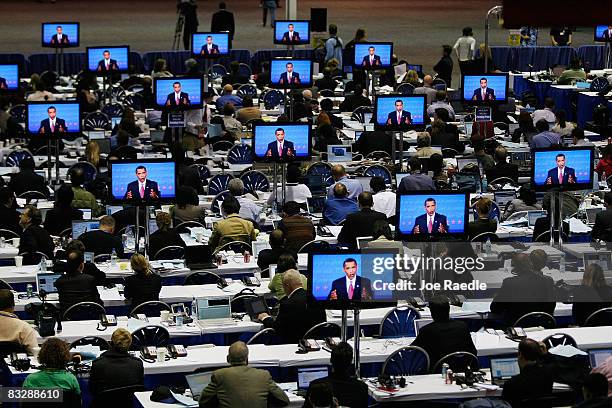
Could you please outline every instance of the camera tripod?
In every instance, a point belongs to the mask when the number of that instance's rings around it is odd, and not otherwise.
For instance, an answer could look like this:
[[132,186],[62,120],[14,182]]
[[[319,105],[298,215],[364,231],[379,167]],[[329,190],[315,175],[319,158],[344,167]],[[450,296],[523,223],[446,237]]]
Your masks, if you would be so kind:
[[173,45],[173,50],[179,50],[180,48],[181,38],[183,30],[184,22],[185,18],[183,14],[180,9],[178,10],[177,11],[177,20],[175,28],[174,38]]

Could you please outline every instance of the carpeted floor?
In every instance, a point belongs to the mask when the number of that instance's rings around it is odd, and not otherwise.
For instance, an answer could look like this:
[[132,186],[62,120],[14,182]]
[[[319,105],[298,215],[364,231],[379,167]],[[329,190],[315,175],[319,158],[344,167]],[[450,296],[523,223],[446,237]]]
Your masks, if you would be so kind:
[[[0,52],[18,52],[22,53],[45,52],[40,47],[40,23],[44,21],[81,21],[81,48],[89,45],[129,44],[134,51],[171,50],[176,20],[175,0],[59,0],[54,5],[47,0],[43,3],[33,0],[0,0],[0,12],[3,24]],[[426,71],[430,70],[440,56],[442,43],[453,45],[465,25],[473,26],[477,42],[484,42],[484,17],[488,9],[499,3],[493,0],[376,0],[372,1],[356,0],[298,0],[298,18],[310,18],[310,7],[328,7],[328,23],[336,23],[339,28],[339,35],[346,42],[352,38],[356,29],[360,27],[366,28],[369,40],[394,41],[397,56],[412,63],[423,64]],[[254,50],[274,47],[272,43],[272,28],[261,26],[261,11],[258,0],[226,0],[229,9],[235,13],[237,29],[234,47]],[[210,16],[217,8],[217,0],[198,0],[200,30],[208,30],[210,26]],[[492,45],[502,45],[506,43],[507,31],[500,28],[494,20],[490,36]],[[584,29],[575,34],[574,46],[592,43],[592,29]],[[543,29],[539,44],[549,45],[548,29]],[[277,10],[277,16],[284,17],[285,7]]]

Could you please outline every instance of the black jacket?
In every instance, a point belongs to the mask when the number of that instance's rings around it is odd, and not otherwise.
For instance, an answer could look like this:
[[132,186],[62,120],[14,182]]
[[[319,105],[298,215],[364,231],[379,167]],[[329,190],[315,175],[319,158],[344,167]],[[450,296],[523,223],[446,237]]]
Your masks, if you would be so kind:
[[520,402],[524,400],[529,399],[552,395],[553,379],[552,374],[549,369],[539,364],[532,364],[524,367],[519,374],[513,377],[504,384],[502,394],[502,398],[511,404],[513,408],[522,408]]
[[372,132],[368,131],[364,131],[359,139],[354,144],[354,149],[361,153],[364,157],[375,151],[384,151],[390,154],[392,153],[393,136],[390,132],[374,131]]
[[112,401],[102,401],[97,395],[106,390],[135,385],[142,385],[144,388],[144,375],[143,364],[141,360],[128,354],[111,349],[105,352],[98,358],[92,362],[89,381],[89,389],[94,398],[91,406],[114,406],[118,407],[127,406],[131,406],[131,399],[118,401],[116,395]]
[[141,275],[137,274],[129,276],[125,278],[124,297],[131,300],[132,308],[142,303],[149,301],[159,300],[159,295],[162,285],[161,277],[156,274],[152,273],[148,275]]
[[464,322],[456,320],[447,320],[449,321],[433,322],[423,327],[411,345],[420,347],[426,350],[430,359],[430,366],[433,370],[435,364],[443,357],[451,353],[459,351],[469,352],[476,355],[477,351],[473,343],[468,326]]
[[299,288],[289,295],[282,298],[279,304],[279,311],[276,318],[269,317],[262,322],[266,328],[273,327],[284,343],[289,344],[298,342],[308,330],[317,324],[326,321],[325,310],[316,308],[309,307],[308,302],[308,294],[303,288]]
[[486,170],[486,174],[487,180],[489,184],[496,179],[503,177],[507,177],[513,180],[518,183],[519,173],[517,165],[512,163],[497,163],[495,166]]
[[544,312],[554,315],[554,311],[556,303],[554,298],[553,287],[554,283],[550,278],[531,272],[525,272],[516,276],[505,278],[490,307],[491,312],[502,315],[507,324],[512,325],[520,317],[528,313],[537,311]]
[[453,68],[453,59],[449,56],[443,56],[437,63],[433,68],[436,73],[437,73],[439,78],[443,79],[446,83],[447,87],[451,87],[452,74]]
[[362,208],[359,212],[348,214],[338,237],[338,243],[347,244],[352,248],[356,248],[356,237],[372,236],[374,222],[380,220],[386,221],[387,219],[386,215],[377,211],[375,211],[369,208]]
[[211,32],[218,32],[229,31],[230,40],[234,38],[235,29],[235,25],[233,13],[226,10],[219,10],[212,15],[211,24]]
[[49,190],[43,177],[30,170],[23,169],[19,172],[12,175],[8,185],[15,194],[17,196],[27,191],[39,191],[47,197],[49,196]]
[[495,233],[497,229],[497,223],[495,220],[485,219],[479,219],[473,222],[469,222],[468,227],[468,234],[470,240],[478,235],[486,232],[490,232]]
[[297,263],[297,254],[293,251],[284,247],[277,248],[265,249],[259,252],[257,259],[258,267],[262,270],[267,269],[272,264],[277,264],[279,256],[285,253],[290,253],[294,258]]
[[362,95],[347,95],[339,107],[342,112],[353,112],[357,108],[361,106],[371,106],[371,102],[370,99]]
[[175,229],[169,229],[168,231],[164,231],[158,230],[149,236],[149,255],[153,260],[158,251],[165,247],[170,246],[178,246],[185,247],[185,244],[178,233]]
[[124,255],[124,249],[120,238],[100,230],[96,230],[92,231],[89,231],[82,234],[79,239],[84,244],[86,252],[94,252],[94,255],[105,254],[111,254],[113,249],[115,249],[116,255],[121,259]]
[[[92,262],[85,262],[83,271],[81,272],[94,277],[96,286],[102,286],[106,285],[106,274],[102,271]],[[53,272],[60,273],[66,273],[66,262],[65,258],[55,258],[53,266]]]
[[306,395],[305,400],[304,407],[307,408],[313,407],[310,403],[310,387],[316,384],[327,383],[331,386],[334,397],[337,399],[340,406],[354,408],[364,408],[368,407],[368,387],[366,383],[356,378],[347,376],[333,374],[329,375],[329,376],[312,381]]
[[612,208],[609,208],[596,214],[595,223],[593,227],[592,234],[592,239],[601,239],[607,241],[607,242],[612,241]]
[[16,209],[8,208],[4,205],[0,205],[0,229],[6,229],[14,232],[19,234],[23,231],[19,225],[20,213],[15,210]]
[[44,223],[44,228],[52,235],[58,236],[62,232],[67,229],[72,228],[72,220],[83,220],[83,213],[81,210],[74,208],[65,208],[55,207],[47,212]]
[[454,149],[461,153],[465,148],[464,144],[459,142],[459,131],[456,125],[450,124],[445,124],[444,130],[441,132],[434,133],[430,126],[427,130],[431,137],[431,146],[440,146],[443,148],[449,148]]
[[19,247],[19,254],[28,253],[41,252],[45,254],[49,259],[53,259],[54,244],[52,239],[47,231],[40,226],[35,226],[33,225],[28,227],[22,232]]
[[180,165],[178,171],[179,183],[180,187],[186,185],[194,188],[197,192],[199,194],[203,195],[204,193],[202,182],[199,176],[198,172],[195,168],[185,165]]
[[94,277],[88,274],[78,273],[79,274],[69,275],[65,274],[56,281],[55,285],[58,290],[59,296],[60,309],[62,313],[74,304],[81,302],[94,302],[103,305],[96,287],[96,281]]

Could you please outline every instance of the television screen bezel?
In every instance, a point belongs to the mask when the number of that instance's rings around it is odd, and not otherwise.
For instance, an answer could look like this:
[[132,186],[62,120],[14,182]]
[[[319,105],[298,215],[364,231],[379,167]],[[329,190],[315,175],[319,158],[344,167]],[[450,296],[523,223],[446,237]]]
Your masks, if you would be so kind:
[[22,66],[20,64],[16,63],[0,63],[0,66],[16,66],[17,68],[17,87],[13,89],[6,89],[0,90],[0,94],[10,94],[19,91],[21,75]]
[[[423,94],[410,95],[396,94],[386,94],[384,95],[377,95],[374,104],[373,118],[374,120],[374,127],[376,130],[389,131],[397,131],[420,130],[424,130],[427,126],[431,124],[429,116],[427,114],[427,95]],[[378,102],[380,98],[389,98],[387,99],[400,98],[402,99],[407,98],[420,98],[424,100],[423,107],[423,124],[406,126],[404,125],[399,126],[391,125],[379,125],[376,119],[378,115]]]
[[174,76],[172,77],[160,77],[154,78],[153,85],[154,96],[155,106],[159,108],[166,109],[171,109],[163,105],[157,104],[157,93],[158,85],[157,85],[159,81],[169,81],[171,80],[175,82],[185,80],[191,80],[196,79],[200,81],[200,104],[192,104],[187,107],[179,107],[183,110],[199,109],[204,106],[204,80],[202,77],[190,76]]
[[385,65],[381,65],[381,67],[372,68],[364,67],[356,61],[357,56],[353,54],[353,59],[352,63],[353,67],[368,71],[373,70],[371,71],[386,69],[393,67],[392,59],[393,61],[393,56],[394,42],[374,42],[366,41],[368,42],[358,43],[361,45],[376,45],[374,46],[383,45],[390,45],[391,49],[390,48],[391,56],[390,54],[389,64]]
[[[173,204],[176,200],[176,193],[178,186],[178,167],[174,159],[153,158],[149,159],[143,159],[131,159],[113,160],[109,161],[108,169],[108,173],[110,181],[109,196],[108,204],[117,205],[146,205],[148,206],[160,204]],[[153,202],[147,202],[144,204],[140,203],[136,203],[132,200],[128,200],[123,198],[119,199],[114,197],[113,192],[113,165],[118,164],[136,164],[136,163],[140,164],[153,163],[174,163],[175,197],[161,197],[157,200]]]
[[[51,48],[53,49],[58,48],[75,48],[80,47],[80,38],[81,34],[80,29],[80,22],[54,22],[45,22],[41,23],[41,48]],[[76,24],[77,28],[77,39],[76,43],[72,41],[67,45],[52,45],[49,43],[45,43],[44,33],[44,29],[45,25],[52,25],[59,26],[68,25],[68,24],[72,25]]]
[[[130,63],[131,58],[130,53],[130,45],[109,45],[107,46],[90,46],[86,47],[85,57],[86,71],[93,72],[99,76],[103,76],[116,74],[127,73],[129,70]],[[127,48],[127,58],[128,56],[127,64],[127,68],[121,69],[107,73],[101,73],[96,70],[90,70],[89,65],[89,49],[102,49],[104,48],[112,49],[115,48]]]
[[[232,47],[230,33],[229,31],[217,32],[213,32],[207,31],[209,32],[197,32],[191,34],[191,53],[193,57],[204,59],[218,59],[224,57],[230,57],[232,51]],[[226,35],[228,40],[227,42],[228,46],[227,53],[223,54],[222,53],[213,55],[202,55],[199,53],[195,53],[194,46],[193,47],[194,41],[194,35]]]
[[[532,184],[534,191],[541,192],[554,190],[555,191],[568,191],[593,190],[594,173],[594,158],[595,146],[575,146],[571,147],[559,147],[533,148],[531,151],[531,166],[530,183]],[[561,186],[541,185],[536,184],[534,179],[535,177],[536,153],[541,152],[546,152],[549,151],[571,152],[580,151],[591,151],[589,174],[590,183],[565,184]]]
[[[25,103],[26,107],[26,118],[25,127],[26,131],[25,133],[29,138],[33,139],[37,137],[41,138],[45,140],[54,140],[63,138],[66,136],[78,136],[82,134],[83,130],[83,122],[81,116],[82,112],[81,107],[79,103],[75,101],[31,101]],[[46,105],[50,106],[52,105],[56,106],[65,105],[74,105],[78,106],[79,120],[79,127],[78,131],[72,131],[61,134],[55,135],[43,134],[30,132],[29,125],[30,112],[29,107],[35,105]]]
[[[311,40],[311,21],[306,19],[288,19],[290,20],[284,19],[286,20],[275,20],[274,25],[274,29],[272,32],[273,40],[273,44],[278,45],[306,45],[310,44]],[[291,44],[283,43],[282,41],[276,40],[276,28],[281,26],[284,24],[286,25],[292,23],[308,23],[308,37],[307,41],[302,40],[302,37],[300,37],[300,42]]]
[[[254,162],[272,163],[287,163],[308,161],[312,160],[312,126],[310,123],[290,122],[274,122],[272,123],[266,123],[254,124],[253,129],[253,139],[252,143],[253,159]],[[257,134],[257,128],[262,127],[282,127],[284,126],[306,126],[308,130],[308,155],[302,157],[296,156],[296,158],[292,160],[282,160],[276,161],[272,158],[262,157],[257,156],[255,150]]]
[[[612,42],[612,37],[609,41],[608,39],[607,41],[602,38],[600,39],[597,35],[597,27],[600,26],[601,26],[601,23],[600,25],[596,25],[593,29],[594,30],[593,41],[599,43],[608,43]],[[605,24],[607,25],[602,25],[606,27],[609,25]]]
[[[508,103],[509,93],[509,73],[492,73],[490,74],[461,74],[461,100],[463,104],[468,106],[485,105],[499,105]],[[479,101],[467,100],[464,98],[465,80],[465,76],[496,77],[506,77],[505,86],[505,97],[503,100],[487,101]]]
[[270,61],[270,77],[272,73],[272,67],[273,61],[284,61],[288,62],[293,61],[308,61],[310,64],[310,84],[294,84],[284,85],[270,82],[269,87],[273,89],[299,89],[310,88],[314,85],[313,68],[313,63],[312,59],[306,58],[294,58],[281,57],[277,58],[272,58]]

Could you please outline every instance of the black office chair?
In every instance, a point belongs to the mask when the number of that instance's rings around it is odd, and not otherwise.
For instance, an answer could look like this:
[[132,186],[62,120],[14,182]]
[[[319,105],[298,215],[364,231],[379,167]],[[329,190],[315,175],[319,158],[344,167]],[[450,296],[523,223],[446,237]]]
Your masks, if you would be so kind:
[[556,328],[556,322],[553,316],[547,313],[543,312],[531,312],[522,316],[514,322],[513,327],[542,327],[545,329],[552,329]]
[[213,272],[205,271],[197,271],[199,272],[194,272],[186,276],[183,285],[196,285],[213,284],[217,284],[221,281],[221,277]]
[[246,313],[246,306],[247,302],[253,299],[258,299],[259,295],[252,293],[243,293],[232,298],[231,303],[231,308],[232,312],[239,313]]
[[161,347],[169,345],[170,336],[168,330],[162,326],[152,325],[148,325],[132,332],[132,344],[129,350],[138,351],[147,346]]
[[25,347],[21,344],[17,342],[9,341],[0,341],[0,358],[3,358],[8,356],[12,353],[19,353],[26,352],[26,351]]
[[228,242],[219,247],[214,250],[213,255],[221,251],[229,251],[227,250],[233,251],[238,254],[242,254],[246,251],[252,251],[252,244],[248,242],[236,240],[238,241],[234,241]]
[[309,242],[308,242],[301,247],[298,251],[298,253],[309,253],[314,251],[325,250],[329,249],[331,246],[329,242],[328,241],[320,240],[314,240]]
[[159,316],[161,311],[168,310],[166,311],[171,311],[171,307],[166,303],[161,301],[157,301],[153,300],[155,301],[150,301],[144,302],[138,305],[133,308],[130,314],[131,317],[135,317],[139,314],[144,314],[148,317],[152,317]]
[[483,232],[473,237],[470,241],[473,242],[485,242],[488,240],[491,242],[497,242],[500,240],[498,235],[492,232]]
[[584,326],[588,327],[603,326],[612,326],[612,307],[606,307],[608,308],[603,308],[596,311],[586,318]]
[[427,352],[422,348],[415,346],[408,346],[399,349],[390,355],[385,361],[382,368],[381,373],[394,376],[405,376],[427,374],[429,370],[430,360]]
[[441,372],[441,368],[444,363],[448,364],[450,369],[454,372],[465,372],[468,366],[473,370],[478,370],[479,366],[478,357],[472,353],[461,351],[458,352],[451,353],[443,357],[433,366],[432,373],[437,373]]
[[12,291],[13,289],[11,285],[5,281],[1,279],[0,280],[0,289],[7,289]]
[[105,308],[101,305],[97,303],[93,302],[80,302],[71,306],[66,310],[64,312],[62,316],[62,320],[68,321],[75,320],[99,320],[101,314],[106,314]]
[[185,259],[185,249],[180,246],[173,245],[171,246],[167,246],[161,249],[154,255],[153,260],[168,260],[181,259]]
[[247,345],[253,344],[257,344],[270,345],[275,343],[275,339],[276,333],[273,328],[267,328],[260,331],[255,334],[247,341]]
[[205,228],[204,225],[199,222],[195,221],[186,221],[179,224],[175,227],[175,230],[179,233],[188,233],[190,228],[196,227]]
[[331,322],[322,322],[312,327],[304,334],[303,339],[323,339],[329,337],[341,337],[341,328],[338,324]]
[[69,349],[71,350],[79,346],[90,345],[99,347],[103,351],[108,350],[110,347],[109,343],[104,339],[100,337],[96,336],[86,336],[74,341],[70,344]]
[[132,407],[134,404],[134,393],[146,390],[143,384],[139,384],[137,385],[133,385],[109,389],[103,391],[93,397],[91,404],[91,408],[105,408],[114,406],[119,407]]
[[547,349],[550,349],[559,345],[569,345],[577,348],[577,344],[574,338],[569,335],[562,333],[555,333],[545,338],[542,342],[546,345]]

